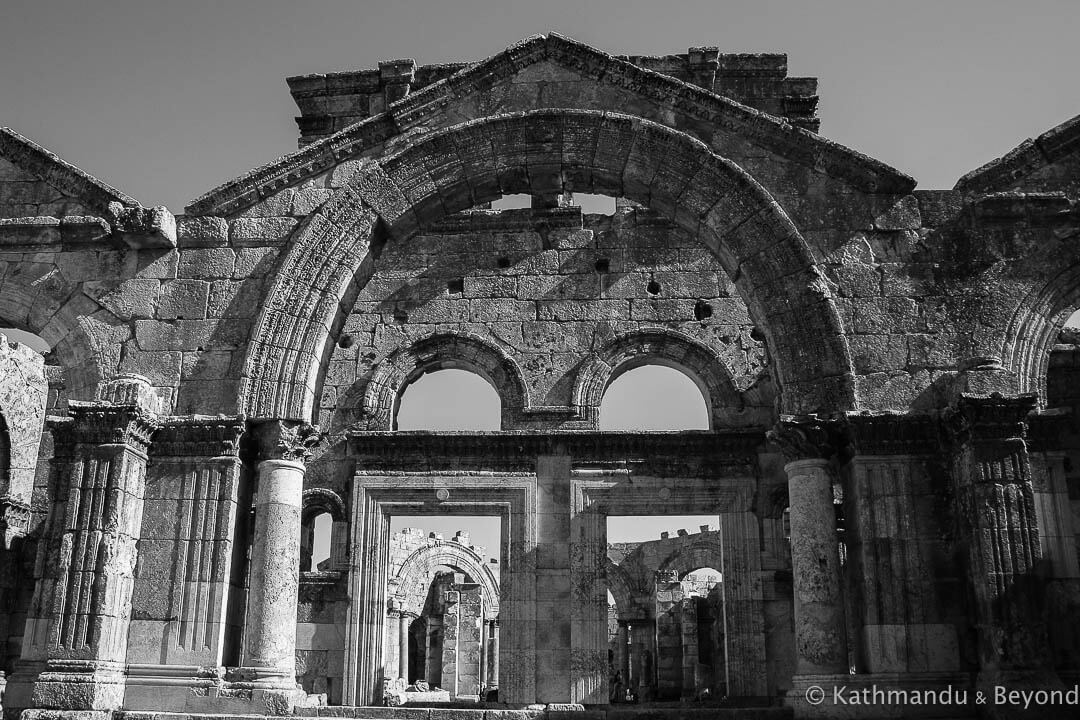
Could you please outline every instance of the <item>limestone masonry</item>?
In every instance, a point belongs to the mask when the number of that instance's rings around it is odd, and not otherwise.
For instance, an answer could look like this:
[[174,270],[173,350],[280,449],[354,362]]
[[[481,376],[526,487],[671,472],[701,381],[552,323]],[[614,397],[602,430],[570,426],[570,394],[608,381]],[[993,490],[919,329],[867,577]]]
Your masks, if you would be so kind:
[[[915,190],[915,179],[818,135],[816,79],[789,76],[785,55],[730,55],[708,47],[664,57],[615,57],[553,33],[529,38],[482,62],[429,66],[393,59],[375,69],[291,78],[301,149],[194,199],[181,216],[143,206],[9,129],[0,129],[0,325],[36,332],[52,348],[46,355],[0,340],[0,631],[5,717],[35,720],[267,715],[482,720],[708,717],[1076,717],[1077,707],[875,705],[853,708],[832,701],[832,690],[913,692],[1065,691],[1080,683],[1080,524],[1080,343],[1062,324],[1080,304],[1080,116],[961,177],[952,190]],[[709,409],[709,431],[600,432],[597,421],[605,389],[624,372],[649,363],[677,368],[697,383]],[[490,382],[502,399],[500,432],[399,432],[395,415],[402,392],[426,371],[468,369]],[[709,526],[641,543],[608,543],[608,516],[709,515]],[[498,548],[416,528],[390,532],[393,516],[496,516],[501,526]],[[614,214],[583,214],[574,195],[615,197]],[[493,211],[489,203],[509,194],[531,196],[531,208]]]

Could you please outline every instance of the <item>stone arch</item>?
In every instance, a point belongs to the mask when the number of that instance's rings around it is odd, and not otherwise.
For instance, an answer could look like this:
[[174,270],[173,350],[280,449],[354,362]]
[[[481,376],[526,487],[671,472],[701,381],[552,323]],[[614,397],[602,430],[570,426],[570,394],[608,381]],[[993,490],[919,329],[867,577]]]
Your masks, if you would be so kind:
[[373,370],[362,395],[361,404],[361,423],[369,430],[390,430],[396,425],[395,416],[398,400],[407,386],[426,372],[444,369],[461,369],[476,373],[494,387],[501,400],[502,423],[504,428],[509,426],[522,414],[529,403],[529,393],[517,363],[501,348],[486,340],[471,334],[441,333],[422,339],[408,347],[400,348]]
[[605,566],[605,573],[607,581],[607,587],[615,600],[616,614],[620,620],[628,619],[634,610],[632,582],[627,573],[619,566],[607,558]]
[[330,515],[331,524],[329,571],[341,571],[347,567],[348,541],[348,521],[345,504],[339,494],[327,488],[313,488],[303,491],[301,507],[301,571],[317,570],[312,565],[312,553],[314,542],[314,523],[317,518],[325,513]]
[[1040,406],[1045,406],[1047,395],[1046,377],[1048,372],[1050,352],[1062,327],[1072,311],[1080,304],[1080,262],[1069,266],[1042,285],[1031,290],[1019,304],[1006,327],[1001,360],[1005,367],[1014,373],[1021,393],[1038,393]]
[[[102,309],[88,316],[84,307],[77,302],[79,291],[59,282],[39,282],[56,274],[55,266],[47,265],[40,274],[23,265],[14,273],[8,273],[0,284],[0,317],[11,326],[37,334],[49,345],[51,360],[63,368],[64,398],[87,400],[96,399],[99,385],[107,379],[102,361],[112,349],[118,352],[119,342],[107,331],[123,325],[112,313]],[[122,331],[124,340],[131,332],[126,327]],[[90,327],[98,328],[101,332],[91,332]]]
[[329,513],[334,521],[347,521],[345,504],[340,495],[332,490],[325,488],[312,488],[303,491],[302,498],[302,518],[306,518],[316,514]]
[[429,581],[428,568],[444,565],[461,570],[482,586],[485,597],[491,601],[485,603],[485,619],[497,619],[499,612],[500,592],[498,580],[480,556],[468,547],[451,541],[419,548],[408,557],[390,583],[396,586],[398,595],[404,598],[403,611],[418,616],[423,613],[423,605],[427,596],[426,585]]
[[723,552],[722,545],[718,538],[699,539],[691,542],[688,546],[677,549],[660,564],[658,571],[676,572],[679,578],[683,579],[687,573],[699,568],[708,567],[724,572],[722,565]]
[[718,355],[706,345],[677,331],[665,328],[650,328],[622,334],[607,343],[587,362],[582,365],[575,379],[573,394],[574,410],[578,417],[596,424],[604,394],[612,382],[627,371],[648,364],[665,365],[681,371],[697,385],[705,400],[711,427],[715,428],[729,423],[733,415],[744,408],[743,399],[732,382],[732,376]]
[[851,356],[831,293],[805,241],[770,194],[744,170],[685,133],[636,117],[600,111],[540,110],[469,121],[425,136],[396,154],[362,163],[347,185],[315,212],[291,243],[252,333],[238,401],[240,411],[252,417],[311,419],[321,365],[334,328],[343,323],[342,301],[370,257],[373,230],[384,227],[392,243],[413,236],[425,222],[510,194],[574,191],[625,197],[653,208],[706,244],[735,283],[769,346],[785,412],[793,414],[855,408],[856,402]]

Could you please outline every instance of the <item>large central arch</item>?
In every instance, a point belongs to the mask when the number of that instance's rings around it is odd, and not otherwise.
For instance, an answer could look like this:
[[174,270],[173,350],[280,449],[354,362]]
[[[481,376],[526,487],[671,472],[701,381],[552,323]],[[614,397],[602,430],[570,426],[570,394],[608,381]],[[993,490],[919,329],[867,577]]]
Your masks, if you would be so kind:
[[852,409],[856,403],[850,354],[833,300],[806,244],[785,213],[763,187],[738,166],[684,133],[636,117],[596,111],[541,110],[470,121],[429,135],[380,161],[365,161],[344,188],[314,213],[291,243],[256,324],[248,350],[238,405],[247,416],[311,420],[320,369],[332,331],[347,310],[340,303],[368,258],[373,234],[381,226],[393,242],[405,241],[429,221],[509,194],[571,191],[625,197],[658,211],[709,246],[733,280],[769,344],[785,412],[794,414]]

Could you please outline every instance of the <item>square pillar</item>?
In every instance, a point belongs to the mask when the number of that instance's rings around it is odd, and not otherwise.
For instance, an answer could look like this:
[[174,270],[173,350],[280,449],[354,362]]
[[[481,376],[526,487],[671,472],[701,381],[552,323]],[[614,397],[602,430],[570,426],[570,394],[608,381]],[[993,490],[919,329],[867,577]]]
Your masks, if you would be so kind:
[[235,615],[245,591],[236,567],[241,559],[236,536],[247,517],[239,517],[243,479],[238,440],[247,427],[240,417],[194,417],[168,418],[154,436],[153,459],[147,471],[142,528],[132,601],[133,616],[129,633],[126,709],[158,709],[164,702],[176,709],[206,710],[207,697],[215,693],[222,677],[206,669],[238,664],[240,627]]
[[[57,485],[57,501],[47,525],[46,570],[35,592],[35,604],[41,609],[37,617],[28,621],[25,660],[43,659],[43,667],[33,683],[29,705],[39,708],[70,710],[114,710],[122,707],[134,571],[142,521],[147,454],[153,432],[157,429],[156,400],[147,382],[135,377],[118,380],[103,389],[103,402],[69,401],[69,417],[49,420],[55,439],[54,471]],[[15,684],[13,702],[26,703],[25,688]]]

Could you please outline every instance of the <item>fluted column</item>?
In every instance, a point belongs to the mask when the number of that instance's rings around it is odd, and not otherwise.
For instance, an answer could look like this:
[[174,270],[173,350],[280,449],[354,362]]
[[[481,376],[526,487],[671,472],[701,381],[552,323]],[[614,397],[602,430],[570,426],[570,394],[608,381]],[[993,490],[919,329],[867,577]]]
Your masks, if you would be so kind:
[[[49,609],[45,617],[28,621],[27,633],[31,641],[23,651],[26,658],[41,650],[46,666],[32,686],[32,706],[68,710],[118,710],[122,704],[134,569],[142,521],[147,454],[152,434],[157,427],[156,398],[146,380],[129,376],[106,384],[98,402],[69,401],[69,417],[50,421],[56,441],[54,469],[58,491],[50,527],[47,570],[35,593],[35,604]],[[16,687],[12,701],[24,692]]]
[[1038,573],[1042,552],[1026,442],[1027,416],[1035,407],[1036,397],[981,397],[961,395],[949,420],[954,440],[951,461],[957,512],[963,539],[968,544],[970,572],[974,590],[980,671],[983,679],[996,678],[1001,672],[1030,671],[1049,668],[1049,648],[1045,620],[1039,600],[1041,591]]
[[261,456],[257,468],[255,520],[250,563],[248,621],[245,636],[244,664],[254,679],[256,687],[295,690],[295,643],[300,553],[301,509],[305,462],[318,438],[317,431],[310,426],[273,421],[255,426]]
[[789,487],[789,497],[796,647],[796,675],[846,674],[848,670],[846,632],[833,492],[833,475],[829,460],[835,446],[834,427],[821,421],[781,422],[769,437],[780,446],[788,461],[785,466]]

